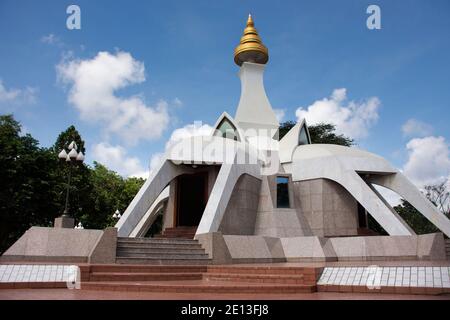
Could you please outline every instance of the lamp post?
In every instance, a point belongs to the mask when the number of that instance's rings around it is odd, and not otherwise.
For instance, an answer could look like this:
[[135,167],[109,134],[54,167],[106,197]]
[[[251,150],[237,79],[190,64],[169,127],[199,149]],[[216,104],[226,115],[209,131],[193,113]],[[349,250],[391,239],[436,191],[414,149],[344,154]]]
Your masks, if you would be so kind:
[[120,219],[121,217],[120,211],[117,209],[113,215],[113,217],[112,215],[113,219]]
[[66,192],[65,207],[63,214],[60,218],[55,219],[55,227],[73,228],[74,223],[74,219],[70,217],[69,210],[69,204],[70,184],[71,180],[72,168],[75,165],[81,164],[84,160],[84,155],[81,151],[79,152],[77,151],[78,147],[73,140],[68,147],[68,152],[63,148],[58,155],[59,161],[66,163],[69,167],[68,179]]

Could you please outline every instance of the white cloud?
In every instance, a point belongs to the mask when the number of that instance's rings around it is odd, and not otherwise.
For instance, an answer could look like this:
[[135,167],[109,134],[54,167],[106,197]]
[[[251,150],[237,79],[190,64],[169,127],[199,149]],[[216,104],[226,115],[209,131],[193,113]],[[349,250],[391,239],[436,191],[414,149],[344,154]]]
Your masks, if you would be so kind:
[[407,137],[423,137],[428,136],[432,134],[433,130],[432,126],[428,124],[415,119],[409,119],[408,121],[403,124],[402,129],[403,135]]
[[149,171],[144,168],[138,158],[128,156],[126,149],[119,145],[113,146],[107,143],[102,142],[98,144],[93,145],[92,149],[92,153],[94,160],[104,165],[109,169],[115,171],[124,176],[129,177],[137,177],[148,178]]
[[36,102],[37,89],[32,87],[27,87],[23,89],[11,88],[6,88],[0,78],[0,103],[26,104],[32,104]]
[[285,116],[285,110],[283,109],[273,109],[276,117],[278,121],[278,122],[282,122]]
[[114,54],[107,52],[100,52],[92,59],[63,61],[57,67],[58,77],[65,83],[72,85],[68,99],[80,113],[81,119],[95,123],[101,123],[108,134],[115,134],[122,138],[127,144],[133,145],[142,140],[150,140],[159,138],[168,125],[169,121],[168,106],[166,102],[162,100],[153,107],[146,105],[141,96],[121,97],[117,95],[116,91],[145,81],[145,68],[143,63],[134,59],[129,53],[121,52]]
[[409,141],[406,146],[409,154],[408,160],[403,168],[403,172],[420,188],[426,185],[432,185],[446,181],[448,181],[450,177],[450,155],[449,146],[444,137],[428,136],[430,137],[416,138]]
[[378,119],[378,109],[380,105],[380,100],[376,97],[369,98],[361,102],[347,101],[347,92],[345,88],[335,89],[330,97],[315,101],[314,103],[306,108],[301,107],[296,110],[296,114],[298,121],[306,117],[308,124],[317,124],[323,122],[335,124],[337,133],[343,134],[355,139],[360,139],[368,136],[368,129],[376,123]]
[[42,36],[40,40],[42,43],[51,44],[49,45],[56,44],[61,44],[60,38],[55,35],[56,34],[51,33],[50,34]]

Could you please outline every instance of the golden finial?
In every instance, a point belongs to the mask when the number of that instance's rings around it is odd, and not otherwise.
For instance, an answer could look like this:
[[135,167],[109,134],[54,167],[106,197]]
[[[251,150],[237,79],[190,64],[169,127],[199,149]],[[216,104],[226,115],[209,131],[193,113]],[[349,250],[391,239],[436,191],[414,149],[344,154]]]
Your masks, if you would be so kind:
[[251,14],[249,14],[247,22],[247,26],[252,26],[253,28],[254,24]]
[[254,23],[252,18],[250,14],[249,15],[246,27],[240,41],[240,44],[235,48],[234,55],[234,60],[237,65],[241,66],[243,62],[250,62],[262,64],[266,64],[269,57],[268,53],[268,49],[265,47],[260,38],[257,31],[254,27]]

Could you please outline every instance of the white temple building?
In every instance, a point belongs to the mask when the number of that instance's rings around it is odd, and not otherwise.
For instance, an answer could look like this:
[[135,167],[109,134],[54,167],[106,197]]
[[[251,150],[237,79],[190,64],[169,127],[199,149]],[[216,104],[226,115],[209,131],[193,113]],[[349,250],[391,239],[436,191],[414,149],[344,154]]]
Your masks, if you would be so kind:
[[[163,228],[162,237],[193,237],[199,240],[216,262],[226,262],[355,259],[414,258],[445,257],[442,234],[416,236],[414,232],[393,209],[374,186],[378,185],[392,190],[409,202],[446,235],[450,237],[450,221],[400,172],[380,156],[352,147],[311,143],[306,118],[297,124],[278,142],[278,122],[264,88],[263,75],[269,55],[254,26],[253,19],[249,17],[241,42],[235,50],[235,62],[240,67],[241,95],[234,118],[226,113],[220,115],[211,136],[198,136],[185,139],[168,150],[160,166],[154,170],[116,225],[119,237],[143,237],[158,216],[162,214]],[[368,236],[367,221],[368,213],[382,226],[389,236]]]
[[[240,42],[235,50],[234,61],[240,67],[241,95],[234,118],[225,112],[218,117],[213,133],[208,136],[196,136],[185,139],[171,146],[158,168],[153,171],[114,227],[103,230],[79,230],[55,225],[54,228],[32,227],[0,257],[0,261],[51,261],[68,262],[148,264],[185,264],[204,263],[221,264],[263,262],[321,261],[416,260],[445,260],[446,256],[444,234],[450,237],[450,221],[400,172],[380,156],[352,147],[311,143],[306,118],[299,122],[279,140],[279,124],[264,88],[263,76],[269,55],[254,26],[250,16]],[[410,203],[442,232],[417,236],[376,189],[376,185],[390,189]],[[368,228],[368,214],[389,234],[384,236],[374,234]],[[147,238],[155,221],[162,224],[162,233],[151,239]]]

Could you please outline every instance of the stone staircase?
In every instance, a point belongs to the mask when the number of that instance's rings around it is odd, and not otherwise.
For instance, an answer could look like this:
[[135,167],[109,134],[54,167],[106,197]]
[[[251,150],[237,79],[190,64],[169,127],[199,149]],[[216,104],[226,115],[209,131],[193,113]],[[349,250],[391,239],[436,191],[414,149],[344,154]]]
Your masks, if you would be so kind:
[[116,263],[121,264],[148,264],[171,265],[175,264],[192,265],[204,265],[210,263],[208,255],[197,240],[190,239],[170,238],[123,238],[119,237],[117,240]]
[[320,275],[321,269],[312,267],[284,267],[262,266],[219,266],[167,265],[163,266],[147,265],[117,265],[91,265],[89,271],[84,273],[81,289],[86,290],[142,291],[151,292],[196,293],[250,293],[254,294],[263,293],[275,294],[280,293],[308,293],[317,291],[316,283]]
[[447,259],[450,260],[450,239],[445,239],[445,247]]
[[162,234],[154,236],[157,238],[176,238],[189,239],[193,239],[195,235],[197,228],[197,226],[177,226],[179,227],[167,228],[162,232]]

